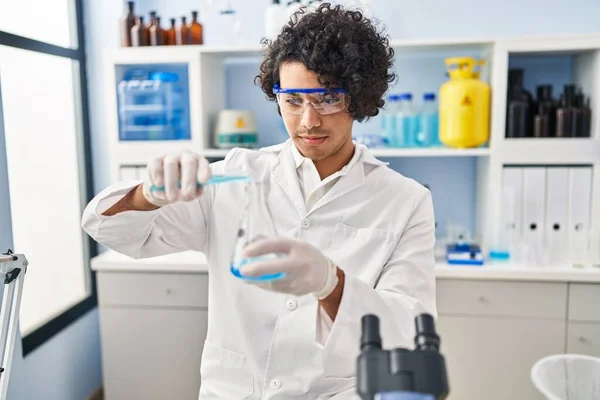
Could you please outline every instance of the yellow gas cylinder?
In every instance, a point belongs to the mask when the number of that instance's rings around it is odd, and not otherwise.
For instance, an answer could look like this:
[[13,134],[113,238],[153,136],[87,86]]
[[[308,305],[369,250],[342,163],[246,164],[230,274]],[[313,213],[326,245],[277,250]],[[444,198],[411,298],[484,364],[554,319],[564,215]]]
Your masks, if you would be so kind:
[[479,79],[480,72],[474,71],[475,66],[483,65],[485,61],[479,61],[469,57],[458,57],[456,58],[449,58],[445,60],[450,80],[441,86],[439,100],[439,131],[440,141],[447,146],[457,148],[465,148],[478,147],[486,143],[489,139],[490,86]]

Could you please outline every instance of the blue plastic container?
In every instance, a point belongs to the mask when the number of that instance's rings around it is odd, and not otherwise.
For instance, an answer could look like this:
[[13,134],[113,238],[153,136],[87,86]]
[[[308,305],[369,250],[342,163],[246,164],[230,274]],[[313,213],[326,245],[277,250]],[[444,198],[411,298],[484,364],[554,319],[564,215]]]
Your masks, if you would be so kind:
[[190,140],[189,122],[186,117],[187,99],[184,94],[186,89],[176,73],[159,71],[143,74],[138,70],[129,79],[125,79],[118,84],[119,130],[119,139],[124,141],[137,140],[141,141],[164,140]]

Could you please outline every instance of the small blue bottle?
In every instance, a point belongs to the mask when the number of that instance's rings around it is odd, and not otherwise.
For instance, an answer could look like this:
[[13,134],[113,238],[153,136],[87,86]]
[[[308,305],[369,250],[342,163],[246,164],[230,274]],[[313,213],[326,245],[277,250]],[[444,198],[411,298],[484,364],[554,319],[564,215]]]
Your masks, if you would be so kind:
[[394,94],[387,96],[388,104],[384,110],[381,117],[381,124],[382,136],[387,139],[387,142],[390,147],[396,147],[396,114],[398,110],[398,106],[399,96]]
[[418,128],[418,116],[412,103],[412,93],[403,93],[399,95],[399,102],[398,111],[396,115],[396,147],[415,147],[415,139]]
[[415,138],[416,145],[420,147],[427,147],[438,146],[442,143],[439,140],[439,122],[438,107],[436,103],[436,97],[435,93],[425,93],[423,97],[424,102],[419,115],[419,124],[418,131]]

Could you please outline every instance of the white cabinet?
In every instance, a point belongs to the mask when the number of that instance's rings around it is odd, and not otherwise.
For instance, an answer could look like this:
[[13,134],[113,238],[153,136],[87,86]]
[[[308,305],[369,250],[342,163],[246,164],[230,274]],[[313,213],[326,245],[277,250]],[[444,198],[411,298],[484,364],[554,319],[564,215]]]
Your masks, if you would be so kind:
[[570,353],[583,354],[600,357],[600,285],[588,284],[571,284],[569,292],[569,313],[568,317],[569,321],[568,329],[567,350]]
[[532,384],[530,378],[530,369],[537,360],[545,356],[564,352],[566,336],[566,315],[567,283],[557,283],[481,281],[443,279],[437,281],[437,299],[439,315],[437,325],[441,340],[441,352],[445,355],[449,374],[450,394],[449,399],[466,400],[506,400],[525,400],[541,398]]
[[440,315],[437,325],[441,340],[441,351],[445,355],[449,377],[450,393],[449,400],[520,400],[541,399],[530,380],[530,368],[539,359],[545,356],[562,352],[565,338],[565,321],[553,320],[474,316]]
[[101,326],[104,393],[106,400],[125,400],[129,399],[162,400],[168,399],[197,400],[200,386],[200,359],[207,327],[207,311],[198,309],[155,308],[107,306],[101,308]]
[[568,326],[567,353],[582,354],[600,357],[600,323],[580,322],[570,322]]
[[207,329],[208,274],[204,273],[193,273],[138,271],[133,272],[99,271],[97,275],[105,400],[127,400],[131,399],[160,400],[166,399],[197,400],[200,386],[200,361]]

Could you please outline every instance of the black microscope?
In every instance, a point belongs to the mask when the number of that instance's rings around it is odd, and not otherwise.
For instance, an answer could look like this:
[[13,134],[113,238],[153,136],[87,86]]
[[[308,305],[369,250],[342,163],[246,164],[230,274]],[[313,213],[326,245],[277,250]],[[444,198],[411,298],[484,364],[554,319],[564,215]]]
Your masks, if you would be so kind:
[[414,350],[399,348],[388,350],[383,350],[378,317],[370,314],[362,317],[361,353],[358,358],[357,365],[357,391],[362,400],[442,400],[446,398],[449,392],[448,380],[444,357],[439,353],[440,339],[435,330],[434,318],[428,314],[422,314],[415,317],[416,331],[415,342],[416,346]]

